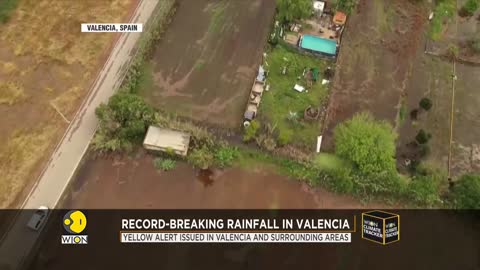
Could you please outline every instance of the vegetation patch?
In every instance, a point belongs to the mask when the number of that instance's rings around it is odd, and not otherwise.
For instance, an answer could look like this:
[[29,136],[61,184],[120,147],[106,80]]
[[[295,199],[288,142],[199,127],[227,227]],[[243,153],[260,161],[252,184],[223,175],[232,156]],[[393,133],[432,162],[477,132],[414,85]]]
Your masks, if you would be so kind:
[[153,161],[155,168],[159,170],[166,171],[173,170],[176,166],[176,161],[172,159],[155,158]]
[[431,25],[429,33],[430,38],[434,40],[438,40],[442,35],[444,28],[452,19],[456,13],[457,4],[455,0],[436,0],[436,5],[434,11],[434,16],[431,22]]
[[154,110],[144,102],[142,98],[134,94],[126,93],[122,92],[112,96],[107,104],[101,104],[96,110],[96,115],[99,120],[99,128],[93,140],[94,149],[101,152],[123,150],[131,150],[135,143],[141,142],[149,125],[154,124]]
[[227,7],[229,1],[223,0],[215,4],[212,11],[212,15],[208,31],[210,33],[220,33],[223,28],[225,24],[226,18],[225,14],[226,15],[225,11]]
[[214,155],[216,165],[222,168],[228,167],[232,166],[235,161],[239,156],[239,151],[237,147],[231,147],[225,144],[226,145],[223,145],[219,146]]
[[343,168],[351,168],[351,164],[350,164],[345,160],[344,160],[333,154],[325,153],[321,153],[317,155],[316,155],[314,159],[314,163],[320,170],[331,171],[339,170]]
[[337,0],[337,2],[336,9],[344,12],[348,14],[352,13],[356,5],[357,0]]
[[11,13],[15,10],[17,6],[18,0],[4,0],[0,1],[0,23],[6,23],[9,19],[11,15]]
[[456,184],[453,189],[453,197],[454,207],[460,209],[480,209],[480,175],[467,174],[467,175],[462,176]]
[[[320,120],[304,120],[304,111],[309,107],[321,109],[327,100],[328,91],[327,86],[321,84],[323,71],[332,63],[326,60],[293,52],[278,44],[270,53],[267,60],[268,66],[268,75],[267,82],[270,86],[270,91],[264,93],[259,114],[261,119],[275,126],[277,132],[283,136],[281,143],[290,142],[295,145],[300,146],[312,147],[321,129]],[[320,71],[317,81],[312,83],[311,87],[306,86],[309,85],[304,77],[304,71],[315,68]],[[300,93],[294,90],[295,83],[306,87],[306,91]],[[286,73],[282,72],[286,69]]]
[[54,135],[57,130],[55,126],[49,126],[41,130],[16,130],[8,140],[8,144],[0,151],[0,180],[0,208],[8,208],[14,200],[16,195],[25,187],[26,181],[34,168],[42,158],[44,153],[47,151],[50,144],[50,138]]
[[312,1],[308,0],[277,0],[277,8],[278,12],[277,15],[277,19],[283,24],[299,20],[310,17],[312,14]]
[[12,105],[25,99],[26,98],[26,94],[24,93],[24,89],[18,84],[13,82],[9,82],[5,83],[4,82],[0,82],[0,104],[3,104]]
[[480,1],[478,0],[467,0],[467,1],[463,7],[461,8],[460,12],[459,12],[461,16],[473,16],[475,12],[476,12],[480,5]]

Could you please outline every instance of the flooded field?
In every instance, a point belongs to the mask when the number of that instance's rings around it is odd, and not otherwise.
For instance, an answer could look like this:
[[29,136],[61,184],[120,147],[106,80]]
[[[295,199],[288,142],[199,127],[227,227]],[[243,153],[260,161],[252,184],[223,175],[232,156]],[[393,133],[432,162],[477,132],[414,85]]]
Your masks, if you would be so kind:
[[[96,230],[90,225],[88,246],[60,245],[59,235],[64,231],[57,218],[53,220],[52,225],[46,230],[33,263],[29,269],[41,270],[70,269],[126,269],[137,268],[172,269],[176,270],[197,268],[204,269],[255,269],[259,268],[290,269],[294,267],[302,269],[379,269],[379,265],[389,265],[389,269],[470,269],[478,263],[478,229],[471,220],[462,220],[438,211],[413,211],[399,212],[402,217],[402,241],[386,247],[361,239],[359,232],[352,234],[352,244],[157,244],[146,244],[132,245],[118,244],[118,224],[111,224],[112,230]],[[153,167],[151,157],[141,154],[133,158],[125,157],[99,158],[86,160],[73,185],[67,193],[62,208],[171,208],[175,209],[188,208],[351,208],[364,207],[361,203],[347,196],[338,196],[321,189],[311,189],[297,181],[280,176],[268,169],[245,170],[237,168],[209,173],[199,173],[187,165],[180,163],[175,171],[158,173]],[[412,221],[425,214],[432,218],[424,218],[421,224]],[[382,205],[369,204],[368,208],[383,208]],[[97,241],[104,238],[110,241]]]
[[362,204],[357,200],[348,196],[340,196],[319,188],[312,188],[305,184],[274,173],[272,169],[266,168],[244,169],[238,168],[210,171],[198,171],[186,164],[178,163],[176,169],[166,172],[160,172],[154,168],[151,156],[142,153],[136,158],[125,157],[95,158],[87,159],[70,189],[65,195],[64,208],[88,208],[97,209],[105,208],[128,209],[137,208],[144,209],[217,208],[237,209],[248,208],[260,209],[279,208],[363,208]]
[[176,14],[164,37],[155,50],[151,66],[147,72],[151,73],[150,85],[141,91],[148,101],[159,108],[199,121],[205,121],[211,124],[233,127],[239,126],[242,119],[244,109],[258,66],[261,62],[263,50],[273,19],[275,8],[274,0],[251,0],[247,1],[227,0],[179,0]]

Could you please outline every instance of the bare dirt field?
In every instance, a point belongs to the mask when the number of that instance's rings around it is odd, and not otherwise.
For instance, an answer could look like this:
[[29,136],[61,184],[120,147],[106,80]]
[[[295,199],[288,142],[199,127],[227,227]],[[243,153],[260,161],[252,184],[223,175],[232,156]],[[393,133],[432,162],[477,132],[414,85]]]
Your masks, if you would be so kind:
[[368,110],[372,112],[376,118],[386,120],[394,125],[406,90],[407,82],[411,74],[412,63],[418,50],[423,50],[421,39],[424,25],[428,16],[423,6],[415,4],[411,1],[395,0],[360,0],[354,13],[350,16],[342,42],[326,121],[327,130],[326,145],[327,149],[332,149],[332,131],[337,124],[353,116],[356,112]]
[[255,209],[276,208],[284,209],[339,208],[361,208],[362,204],[357,200],[347,196],[340,196],[319,188],[311,188],[305,184],[279,175],[264,167],[254,168],[249,171],[239,168],[210,171],[199,171],[184,163],[177,163],[176,169],[166,172],[156,170],[153,165],[152,156],[139,153],[134,157],[124,157],[120,156],[108,157],[88,158],[80,169],[78,175],[65,195],[64,208],[77,208],[100,209],[104,208],[125,209],[188,209],[196,208],[217,209],[240,209],[251,208]]
[[128,21],[130,15],[137,4],[136,0],[97,1],[93,0],[75,1],[22,0],[8,22],[0,26],[0,115],[0,125],[2,129],[0,136],[0,208],[14,206],[17,195],[34,181],[68,124],[62,117],[60,113],[70,120],[75,113],[102,65],[117,34],[80,33],[80,24],[86,22],[111,23]]
[[141,92],[149,102],[159,108],[199,121],[203,121],[216,125],[232,128],[240,125],[250,89],[258,67],[262,60],[262,55],[275,10],[275,4],[273,0],[253,0],[249,1],[221,0],[210,1],[206,0],[179,0],[176,14],[162,41],[157,46],[149,72],[153,73],[150,81]]
[[[448,169],[448,161],[452,97],[453,61],[447,55],[447,47],[451,44],[457,44],[460,49],[458,53],[460,60],[456,62],[456,72],[454,108],[452,155],[452,176],[457,176],[470,172],[480,172],[480,106],[480,94],[477,89],[480,84],[480,66],[464,62],[475,61],[475,57],[480,57],[480,54],[470,56],[463,44],[477,32],[478,24],[475,20],[477,15],[470,18],[462,18],[455,13],[450,23],[443,26],[444,30],[438,39],[434,41],[427,39],[426,48],[428,55],[418,51],[413,67],[411,78],[408,82],[405,100],[403,109],[406,115],[403,120],[398,122],[397,126],[400,134],[398,154],[401,160],[405,158],[414,159],[416,154],[408,144],[415,140],[415,136],[421,128],[432,135],[429,145],[429,154],[426,159],[428,163],[440,168]],[[419,108],[419,101],[424,97],[429,98],[433,105],[430,111],[419,110],[418,120],[412,120],[409,114],[411,110]],[[460,9],[466,1],[458,1],[457,5]],[[437,49],[444,48],[441,50],[432,50],[432,43]]]

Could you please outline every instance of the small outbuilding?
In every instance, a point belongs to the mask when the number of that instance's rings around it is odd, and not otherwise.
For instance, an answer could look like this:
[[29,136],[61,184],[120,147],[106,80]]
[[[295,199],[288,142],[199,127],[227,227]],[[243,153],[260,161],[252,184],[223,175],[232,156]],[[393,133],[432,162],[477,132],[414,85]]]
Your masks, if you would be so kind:
[[172,151],[177,154],[182,156],[186,156],[188,151],[190,140],[190,134],[183,132],[167,129],[162,128],[154,126],[150,126],[145,137],[143,144],[144,148],[148,150],[155,151],[161,151],[163,152]]
[[313,8],[314,12],[318,15],[322,15],[325,7],[325,2],[321,1],[314,1],[313,4]]
[[334,16],[333,19],[333,23],[337,25],[341,26],[345,25],[347,17],[348,16],[344,13],[339,11],[337,11]]

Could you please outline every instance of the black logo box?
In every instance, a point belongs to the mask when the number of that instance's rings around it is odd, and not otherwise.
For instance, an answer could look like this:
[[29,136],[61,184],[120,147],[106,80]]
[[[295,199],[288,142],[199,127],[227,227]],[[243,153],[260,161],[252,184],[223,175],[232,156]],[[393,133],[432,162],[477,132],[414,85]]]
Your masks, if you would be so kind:
[[399,241],[400,239],[400,215],[377,210],[364,213],[362,213],[362,238],[368,240],[384,245]]

